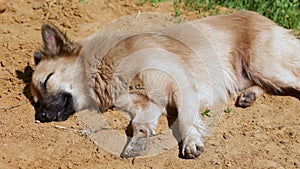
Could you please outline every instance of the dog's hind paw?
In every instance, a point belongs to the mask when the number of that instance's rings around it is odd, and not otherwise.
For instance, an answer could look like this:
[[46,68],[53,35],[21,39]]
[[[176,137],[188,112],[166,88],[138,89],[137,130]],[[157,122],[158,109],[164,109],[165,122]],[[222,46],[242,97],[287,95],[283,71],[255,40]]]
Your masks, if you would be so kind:
[[237,101],[237,106],[244,108],[249,107],[256,99],[256,94],[253,92],[243,92],[239,97]]

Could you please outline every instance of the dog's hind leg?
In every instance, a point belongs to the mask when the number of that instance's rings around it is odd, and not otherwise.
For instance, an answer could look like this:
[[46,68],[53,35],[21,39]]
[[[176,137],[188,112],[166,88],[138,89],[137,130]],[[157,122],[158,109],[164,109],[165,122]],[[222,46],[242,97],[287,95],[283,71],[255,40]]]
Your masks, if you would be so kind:
[[[253,53],[256,57],[250,62],[250,70],[253,70],[253,79],[257,81],[255,82],[266,88],[270,87],[276,90],[292,89],[300,92],[300,41],[294,36],[283,28],[275,28],[270,36],[269,42],[265,47],[261,47],[257,46]],[[262,37],[264,41],[267,37]]]
[[[274,65],[276,65],[276,69],[272,70],[274,68],[268,68],[267,65],[262,66],[262,64],[253,66],[256,70],[260,70],[252,74],[254,81],[254,85],[241,91],[241,93],[238,97],[236,102],[236,106],[243,107],[243,108],[248,107],[259,97],[264,93],[264,90],[268,90],[270,92],[279,94],[285,92],[285,89],[291,89],[299,94],[300,94],[300,64],[299,64],[297,70],[291,66],[286,65],[290,61],[280,61],[276,64],[274,60]],[[299,100],[300,96],[296,96]],[[300,57],[298,62],[300,63]],[[292,95],[296,95],[293,92]]]
[[252,84],[245,87],[250,87],[250,88],[243,90],[242,93],[237,102],[238,106],[244,107],[248,107],[257,97],[263,93],[263,89],[269,92],[279,94],[286,89],[292,89],[296,91],[300,92],[300,41],[286,30],[280,27],[276,27],[271,30],[273,31],[263,32],[258,36],[253,44],[252,49],[249,55],[249,59],[244,59],[243,69],[246,73],[248,79]]
[[[267,64],[261,62],[260,64],[253,64],[251,69],[256,70],[251,72],[252,77],[254,85],[241,91],[241,93],[236,102],[236,106],[243,107],[243,108],[248,107],[259,97],[264,93],[264,89],[271,93],[284,94],[285,89],[291,89],[300,94],[300,56],[298,65],[294,64],[289,60],[277,60],[275,57],[274,60],[268,62],[273,62],[274,68],[270,68]],[[300,95],[295,97],[300,98]]]

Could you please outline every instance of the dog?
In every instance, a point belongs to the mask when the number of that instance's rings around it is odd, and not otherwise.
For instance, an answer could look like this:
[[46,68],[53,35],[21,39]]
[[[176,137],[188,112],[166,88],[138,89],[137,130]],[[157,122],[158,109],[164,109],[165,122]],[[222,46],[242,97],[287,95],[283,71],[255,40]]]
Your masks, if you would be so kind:
[[65,120],[76,111],[84,109],[96,109],[100,112],[104,112],[108,109],[114,107],[130,113],[132,118],[133,137],[122,154],[126,157],[133,157],[141,155],[147,149],[148,139],[155,134],[159,116],[171,108],[177,111],[179,128],[182,144],[181,152],[184,158],[197,158],[204,150],[202,137],[206,135],[206,129],[199,115],[200,110],[212,107],[217,103],[226,103],[231,95],[237,97],[237,106],[248,107],[265,92],[275,92],[279,93],[288,88],[300,92],[300,43],[292,31],[282,28],[269,19],[254,12],[245,11],[233,14],[212,16],[197,20],[182,23],[156,31],[150,32],[127,34],[109,33],[97,33],[87,38],[77,42],[70,41],[62,31],[52,24],[48,22],[42,25],[42,34],[44,45],[43,49],[35,51],[34,58],[37,66],[33,74],[31,86],[31,91],[36,107],[36,119],[42,122],[59,121]]

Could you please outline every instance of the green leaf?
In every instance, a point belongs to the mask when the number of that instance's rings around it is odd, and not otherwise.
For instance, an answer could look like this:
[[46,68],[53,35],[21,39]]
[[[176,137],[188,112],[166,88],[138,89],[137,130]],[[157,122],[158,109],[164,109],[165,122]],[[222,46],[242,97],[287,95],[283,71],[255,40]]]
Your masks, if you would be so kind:
[[226,113],[231,113],[232,109],[232,108],[227,107],[224,111]]
[[207,109],[201,113],[203,117],[204,116],[211,117],[211,115],[209,114],[211,110]]

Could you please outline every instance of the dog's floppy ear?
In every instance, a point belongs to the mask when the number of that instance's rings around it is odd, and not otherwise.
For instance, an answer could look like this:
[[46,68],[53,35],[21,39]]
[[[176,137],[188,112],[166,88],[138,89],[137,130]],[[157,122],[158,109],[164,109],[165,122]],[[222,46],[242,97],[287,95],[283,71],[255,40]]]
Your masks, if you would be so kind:
[[44,54],[50,57],[53,56],[66,54],[71,53],[73,49],[73,45],[72,42],[69,41],[64,33],[57,28],[56,26],[49,22],[47,22],[43,24],[42,29],[42,35],[44,43]]

